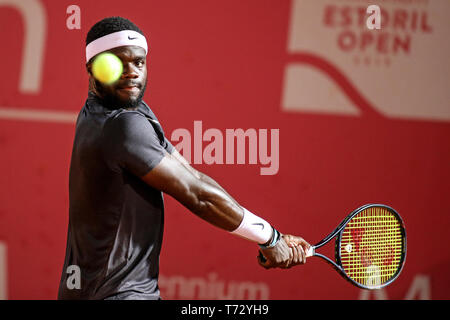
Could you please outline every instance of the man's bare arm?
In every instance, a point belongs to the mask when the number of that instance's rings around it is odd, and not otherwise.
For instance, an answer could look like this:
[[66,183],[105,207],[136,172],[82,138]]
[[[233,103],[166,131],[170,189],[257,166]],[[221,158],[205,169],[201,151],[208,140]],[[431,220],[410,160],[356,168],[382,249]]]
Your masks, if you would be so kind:
[[239,205],[235,199],[228,194],[225,189],[224,189],[213,179],[207,175],[199,171],[192,167],[186,159],[175,149],[171,155],[185,166],[190,172],[203,181],[210,184],[215,186],[220,189],[226,194],[227,194],[230,199],[236,203],[236,205]]
[[[280,267],[287,268],[307,262],[305,253],[309,245],[302,238],[289,235],[281,235],[277,232],[272,232],[272,227],[267,222],[251,213],[241,206],[214,180],[191,167],[187,161],[175,150],[171,155],[167,153],[160,163],[142,178],[147,184],[172,196],[192,212],[204,220],[220,228],[254,241],[253,235],[247,236],[252,230],[241,231],[246,220],[248,226],[249,216],[253,219],[259,219],[267,225],[265,237],[270,233],[267,240],[258,243],[272,244],[261,251],[267,260],[265,261],[258,260],[261,266],[268,268]],[[276,234],[280,235],[280,241],[272,241],[277,239]]]
[[172,155],[167,154],[158,165],[142,178],[147,184],[172,196],[191,211],[204,220],[224,230],[231,231],[237,228],[242,220],[243,216],[243,208],[232,198],[217,184],[195,170],[190,170],[188,162],[184,163]]

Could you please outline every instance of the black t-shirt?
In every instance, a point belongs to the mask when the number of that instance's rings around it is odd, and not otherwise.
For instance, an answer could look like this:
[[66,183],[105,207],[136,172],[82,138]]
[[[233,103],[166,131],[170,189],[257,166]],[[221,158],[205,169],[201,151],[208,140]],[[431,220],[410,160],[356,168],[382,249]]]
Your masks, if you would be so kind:
[[[172,153],[174,148],[166,138],[158,120],[148,106],[142,102],[136,110],[119,109],[111,111],[102,105],[91,92],[77,119],[75,136],[70,168],[69,183],[69,225],[65,261],[59,288],[58,299],[104,299],[110,297],[116,297],[136,299],[159,299],[159,291],[157,282],[159,271],[159,258],[163,233],[164,205],[162,192],[147,185],[139,178],[154,168],[162,159],[166,153]],[[76,275],[69,266],[78,266],[80,273],[80,289],[66,283],[72,281]]]

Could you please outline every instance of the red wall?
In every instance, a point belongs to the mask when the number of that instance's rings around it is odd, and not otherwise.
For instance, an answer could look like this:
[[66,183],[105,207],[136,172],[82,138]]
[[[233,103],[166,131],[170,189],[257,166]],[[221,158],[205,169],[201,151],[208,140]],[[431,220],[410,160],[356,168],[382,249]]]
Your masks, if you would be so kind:
[[[194,166],[215,179],[242,205],[271,222],[282,232],[297,234],[314,243],[322,239],[352,210],[365,203],[384,203],[396,208],[405,220],[408,238],[408,253],[404,270],[398,280],[381,292],[371,293],[370,298],[402,299],[407,298],[448,299],[450,255],[445,238],[449,226],[450,128],[448,119],[395,118],[376,111],[377,106],[369,102],[368,107],[350,99],[361,112],[359,116],[309,112],[284,112],[281,107],[284,67],[293,59],[286,50],[291,2],[251,0],[203,1],[197,0],[143,1],[132,5],[117,1],[76,1],[81,10],[81,30],[68,30],[66,9],[72,1],[40,1],[45,11],[46,31],[40,88],[35,92],[28,92],[19,86],[25,28],[20,11],[12,7],[0,6],[0,39],[11,39],[2,45],[0,64],[3,75],[0,80],[0,243],[6,250],[0,257],[0,266],[6,274],[6,281],[0,279],[0,293],[7,299],[52,299],[56,297],[64,256],[68,216],[68,170],[75,123],[54,120],[36,119],[29,110],[77,113],[87,96],[87,77],[84,67],[84,40],[89,27],[105,16],[120,15],[135,21],[147,35],[151,48],[149,59],[149,84],[145,98],[161,121],[168,137],[178,128],[187,128],[193,136],[193,121],[202,120],[203,129],[216,128],[223,132],[233,128],[279,129],[279,172],[274,175],[260,175],[260,164],[209,165],[203,164]],[[257,247],[203,222],[166,195],[166,221],[161,266],[161,287],[164,298],[218,298],[217,289],[231,298],[253,298],[248,288],[256,289],[255,297],[275,299],[360,299],[368,296],[346,282],[326,264],[313,258],[306,265],[287,270],[264,270],[256,264]],[[348,79],[333,77],[344,94]],[[297,62],[313,65],[307,57],[299,56]],[[334,71],[323,65],[325,75]]]

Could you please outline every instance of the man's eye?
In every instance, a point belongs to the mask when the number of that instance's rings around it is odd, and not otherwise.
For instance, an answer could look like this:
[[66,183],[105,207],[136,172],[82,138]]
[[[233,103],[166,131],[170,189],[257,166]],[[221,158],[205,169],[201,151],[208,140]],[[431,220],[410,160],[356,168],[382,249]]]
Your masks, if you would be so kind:
[[144,65],[144,61],[140,60],[139,59],[136,63],[136,64],[138,67],[142,67]]

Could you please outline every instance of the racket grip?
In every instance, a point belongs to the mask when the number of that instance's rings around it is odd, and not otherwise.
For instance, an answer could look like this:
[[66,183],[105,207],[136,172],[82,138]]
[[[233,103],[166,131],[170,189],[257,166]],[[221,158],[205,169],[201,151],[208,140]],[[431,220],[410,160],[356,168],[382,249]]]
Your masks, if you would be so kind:
[[313,247],[312,244],[306,252],[306,257],[310,257],[314,256],[315,252],[315,250],[314,245]]
[[[306,257],[310,257],[314,256],[315,252],[315,250],[313,246],[311,245],[309,249],[306,252]],[[264,264],[267,261],[265,257],[263,255],[261,251],[259,251],[259,257]]]

